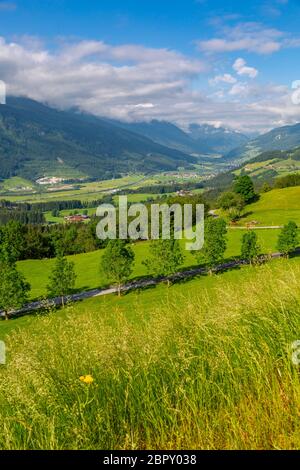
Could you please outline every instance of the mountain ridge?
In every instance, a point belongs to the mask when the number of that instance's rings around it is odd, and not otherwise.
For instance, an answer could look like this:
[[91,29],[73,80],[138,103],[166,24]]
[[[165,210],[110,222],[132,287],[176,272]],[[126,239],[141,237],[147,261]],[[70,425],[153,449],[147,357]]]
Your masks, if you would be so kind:
[[111,121],[123,128],[143,135],[160,144],[192,154],[203,155],[207,155],[224,154],[249,140],[245,135],[236,131],[227,129],[223,127],[216,127],[209,124],[190,124],[186,131],[185,131],[173,123],[163,120],[154,119],[148,122],[142,121],[129,123],[120,121]]
[[288,151],[297,147],[300,146],[300,123],[296,123],[296,124],[284,126],[277,128],[275,128],[251,140],[242,146],[239,146],[228,153],[224,158],[227,160],[238,160],[241,162],[252,159],[266,151],[273,151],[279,150]]
[[174,149],[163,146],[145,137],[113,125],[102,119],[96,117],[68,111],[61,111],[39,102],[22,97],[8,97],[7,104],[0,106],[0,175],[1,179],[13,176],[21,176],[33,180],[45,175],[65,172],[78,176],[105,179],[129,172],[152,172],[162,170],[175,170],[179,167],[189,168],[197,161],[194,157]]

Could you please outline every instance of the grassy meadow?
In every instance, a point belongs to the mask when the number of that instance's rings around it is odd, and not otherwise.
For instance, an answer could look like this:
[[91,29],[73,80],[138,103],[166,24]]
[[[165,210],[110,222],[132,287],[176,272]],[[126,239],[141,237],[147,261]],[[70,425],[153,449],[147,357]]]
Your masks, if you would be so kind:
[[[94,200],[102,197],[102,195],[111,190],[118,189],[129,186],[134,189],[139,187],[144,184],[148,184],[148,180],[143,175],[133,174],[119,178],[107,180],[83,183],[78,182],[79,188],[77,189],[73,189],[71,184],[69,189],[57,191],[54,185],[51,190],[46,191],[45,187],[40,187],[33,192],[32,193],[16,195],[9,194],[9,200],[17,202],[27,202],[31,203],[38,202],[47,202],[53,200],[63,200],[78,199],[84,201]],[[6,180],[6,185],[13,184],[10,180]],[[59,186],[63,185],[62,182]]]
[[[75,269],[77,276],[75,290],[80,291],[87,290],[99,287],[105,287],[107,284],[99,271],[100,261],[103,250],[98,251],[69,256],[67,258],[75,263]],[[30,294],[32,299],[36,299],[46,295],[46,288],[49,275],[55,263],[55,259],[45,259],[41,260],[27,260],[18,262],[18,267],[30,283],[32,288]],[[144,276],[148,274],[143,262],[149,256],[149,242],[138,242],[133,245],[133,249],[135,254],[135,263],[132,275],[132,279]],[[276,251],[276,244],[279,230],[270,229],[272,230],[257,230],[258,238],[261,248],[261,252],[267,254]],[[240,256],[241,240],[245,230],[237,229],[229,229],[228,234],[228,243],[227,250],[225,255],[226,259]],[[185,257],[183,267],[188,268],[197,264],[195,256],[190,251],[184,251]],[[184,250],[185,243],[183,239],[181,243]]]
[[[58,185],[46,187],[34,184],[26,180],[16,177],[8,179],[0,186],[0,197],[8,199],[15,202],[26,202],[30,203],[77,199],[83,201],[90,201],[101,198],[104,194],[107,194],[114,190],[130,188],[134,190],[149,186],[162,184],[181,183],[200,181],[201,179],[200,174],[198,179],[186,177],[180,177],[180,172],[175,177],[173,173],[161,175],[146,175],[133,173],[116,179],[88,182],[80,182],[66,185],[70,187],[59,190],[59,187],[66,186],[63,182]],[[145,193],[144,194],[128,195],[130,202],[142,202],[153,195]],[[32,190],[23,191],[19,186],[31,186]],[[73,187],[76,184],[77,188]]]
[[[298,369],[291,361],[291,343],[300,337],[300,270],[299,259],[290,260],[277,260],[260,267],[245,267],[210,277],[202,276],[191,281],[173,285],[169,289],[164,285],[138,292],[132,292],[119,299],[115,296],[91,299],[45,315],[35,315],[0,323],[0,328],[11,329],[6,338],[8,361],[0,370],[0,449],[236,449],[294,449],[300,446],[299,418],[300,390]],[[90,374],[90,383],[86,383],[79,378]]]
[[[97,297],[71,304],[61,309],[48,309],[6,321],[0,321],[0,340],[6,341],[7,363],[0,367],[0,449],[192,449],[300,449],[300,426],[299,422],[300,390],[299,369],[292,362],[291,344],[300,338],[300,257],[289,259],[273,260],[261,266],[237,267],[212,276],[202,275],[175,283],[168,288],[165,283],[149,288],[131,291],[119,298],[115,295]],[[248,207],[250,220],[257,219],[261,225],[281,225],[297,216],[297,187],[262,194],[260,201]],[[102,250],[67,257],[74,262],[77,276],[75,291],[83,291],[108,285],[99,270]],[[55,259],[18,261],[18,268],[32,285],[31,300],[46,297],[48,278]],[[135,263],[131,279],[137,279],[148,274],[143,262],[149,256],[149,242],[137,242],[132,245],[135,255]],[[245,230],[238,228],[228,228],[226,261],[240,256],[241,240]],[[279,229],[257,229],[261,253],[275,252]],[[184,268],[194,267],[198,263],[191,252],[185,252]],[[273,217],[281,217],[280,222],[270,223]],[[138,198],[151,196],[138,194]]]
[[240,225],[244,225],[246,222],[256,220],[260,226],[277,226],[286,224],[288,221],[293,220],[300,226],[300,209],[299,205],[300,195],[300,186],[296,187],[292,187],[280,189],[276,189],[260,195],[260,199],[255,203],[247,205],[245,211],[247,215],[240,220]]

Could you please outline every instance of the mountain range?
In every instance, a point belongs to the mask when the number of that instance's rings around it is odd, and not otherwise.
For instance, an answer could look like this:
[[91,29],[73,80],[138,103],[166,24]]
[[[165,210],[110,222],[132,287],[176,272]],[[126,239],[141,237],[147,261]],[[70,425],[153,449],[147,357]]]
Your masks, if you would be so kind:
[[[77,110],[61,111],[44,104],[22,97],[8,97],[6,105],[0,105],[0,180],[15,176],[20,176],[32,181],[45,176],[60,176],[66,179],[76,179],[83,178],[106,179],[133,172],[148,173],[163,171],[176,171],[179,167],[194,169],[194,164],[210,160],[212,167],[221,164],[243,168],[245,162],[251,161],[245,171],[257,178],[260,171],[257,166],[261,168],[261,178],[298,168],[298,156],[292,157],[291,150],[300,145],[300,124],[278,128],[250,140],[247,136],[236,131],[207,124],[191,124],[184,130],[167,121],[158,121],[127,123],[94,116],[82,113]],[[271,156],[265,152],[280,151]],[[217,155],[221,158],[213,158]]]
[[164,121],[153,120],[149,122],[139,122],[129,123],[112,121],[117,125],[123,128],[147,137],[156,142],[162,145],[182,151],[189,154],[201,156],[206,155],[225,154],[237,147],[245,144],[250,140],[247,136],[236,131],[222,127],[217,127],[207,124],[190,124],[185,131],[170,122]]
[[241,163],[256,157],[263,152],[275,150],[282,150],[284,151],[293,149],[300,145],[300,123],[297,124],[276,128],[249,141],[243,145],[236,148],[229,152],[225,157],[227,160],[238,161]]
[[175,170],[179,167],[189,168],[197,161],[193,156],[178,150],[161,145],[144,136],[130,131],[99,118],[70,111],[59,111],[48,106],[26,98],[8,97],[6,105],[0,105],[0,178],[4,179],[13,176],[21,176],[33,181],[40,177],[52,175],[70,178],[89,177],[100,179],[105,179],[129,172],[155,172],[163,170]]

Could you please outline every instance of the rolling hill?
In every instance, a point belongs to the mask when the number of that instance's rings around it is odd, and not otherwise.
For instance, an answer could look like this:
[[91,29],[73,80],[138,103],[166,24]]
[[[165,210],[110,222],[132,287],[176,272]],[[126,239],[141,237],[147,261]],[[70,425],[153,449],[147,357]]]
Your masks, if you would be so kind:
[[279,150],[288,150],[300,146],[300,123],[298,124],[276,128],[266,133],[259,136],[253,140],[251,140],[245,144],[236,148],[228,153],[225,158],[229,160],[242,162],[253,158],[266,151]]
[[281,150],[264,152],[244,164],[238,169],[232,172],[237,175],[242,174],[248,174],[252,179],[258,183],[261,183],[265,181],[269,181],[277,177],[286,175],[290,173],[295,173],[300,172],[300,148],[295,148],[297,149],[286,151]]
[[248,161],[244,162],[234,169],[228,172],[217,175],[216,177],[207,181],[205,185],[209,187],[227,188],[231,185],[234,178],[239,175],[246,174],[250,176],[254,182],[256,186],[260,187],[265,182],[271,182],[275,178],[287,175],[288,174],[300,172],[300,147],[292,150],[285,151],[283,150],[267,151],[262,153]]
[[48,106],[26,98],[8,97],[6,105],[0,106],[0,178],[5,179],[14,176],[24,177],[32,181],[42,176],[59,176],[67,178],[93,177],[99,179],[105,179],[129,172],[137,172],[144,173],[162,170],[175,170],[179,167],[189,168],[196,160],[191,156],[177,150],[168,148],[153,141],[148,138],[119,127],[99,118],[69,111],[59,111]]
[[246,206],[245,211],[245,216],[239,221],[239,225],[245,225],[245,223],[256,220],[258,226],[281,226],[292,220],[300,227],[300,209],[299,205],[300,193],[300,186],[295,187],[291,187],[279,189],[274,189],[266,193],[260,195],[260,199],[256,202]]

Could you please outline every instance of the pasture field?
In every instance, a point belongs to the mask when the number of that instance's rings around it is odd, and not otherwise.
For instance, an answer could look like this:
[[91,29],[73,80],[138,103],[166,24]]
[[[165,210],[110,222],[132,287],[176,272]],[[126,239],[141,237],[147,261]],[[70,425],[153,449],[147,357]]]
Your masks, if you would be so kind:
[[3,192],[11,191],[12,193],[24,190],[25,191],[31,192],[35,190],[35,184],[28,180],[21,177],[16,176],[8,179],[6,179],[0,183],[0,193]]
[[[81,291],[106,286],[105,280],[101,276],[99,270],[100,261],[103,250],[70,256],[67,258],[74,262],[77,276],[76,285],[76,291]],[[54,259],[44,259],[42,260],[26,260],[18,263],[18,267],[32,286],[31,295],[31,299],[37,299],[46,295],[46,289],[48,278],[55,261]],[[149,242],[139,242],[134,244],[133,248],[135,253],[135,265],[132,275],[132,279],[147,275],[147,271],[142,262],[149,256]],[[279,231],[277,230],[258,230],[257,233],[262,253],[270,253],[276,251],[276,243]],[[238,257],[240,253],[241,240],[244,230],[236,229],[230,229],[228,233],[228,245],[226,254],[226,258]],[[195,257],[191,252],[185,251],[184,269],[198,264]],[[182,246],[184,250],[184,240],[182,240]]]
[[[245,267],[212,276],[201,276],[193,280],[176,284],[168,288],[162,284],[154,288],[128,294],[120,298],[112,296],[87,300],[44,315],[34,315],[0,323],[0,333],[7,345],[7,365],[0,368],[0,448],[5,449],[220,449],[296,449],[300,447],[300,427],[298,413],[300,402],[300,388],[298,368],[291,360],[291,343],[299,338],[300,316],[299,258],[289,260],[277,260],[260,267]],[[84,383],[79,378],[90,374],[92,383]]]
[[[246,163],[243,168],[250,177],[259,179],[264,177],[266,175],[271,171],[274,172],[275,170],[277,177],[284,176],[291,173],[299,173],[300,169],[299,161],[290,158],[281,160],[276,158],[274,159],[267,160],[260,162]],[[238,176],[241,174],[241,169],[236,169],[233,173]]]
[[80,189],[72,189],[57,191],[44,191],[42,187],[35,193],[19,195],[0,196],[16,202],[27,202],[31,203],[38,202],[47,202],[53,200],[62,200],[79,199],[83,201],[95,200],[101,198],[108,191],[129,186],[133,188],[139,188],[139,181],[141,184],[147,181],[143,175],[133,174],[121,178],[85,183],[78,183]]
[[288,187],[290,188],[277,189],[261,194],[259,201],[246,206],[245,211],[247,215],[239,221],[239,225],[243,225],[249,221],[257,221],[259,226],[280,226],[285,224],[291,220],[295,221],[300,226],[300,187]]
[[[85,209],[68,209],[66,210],[60,210],[60,217],[53,216],[51,211],[44,212],[45,217],[47,222],[54,223],[64,223],[64,217],[74,213],[74,210],[81,215]],[[129,203],[140,203],[147,202],[148,198],[155,199],[160,196],[158,194],[142,193],[136,194],[128,194],[127,199]],[[89,217],[95,215],[97,207],[87,208],[88,213]],[[118,204],[118,200],[119,196],[115,195],[113,198],[114,202]]]
[[[127,194],[127,199],[129,203],[140,203],[147,202],[148,199],[155,199],[161,197],[161,195],[160,194],[142,193],[138,193],[134,194]],[[117,196],[117,195],[113,197],[114,202],[118,204],[118,200],[119,196]],[[165,193],[166,195],[171,193]]]
[[[13,178],[6,180],[2,185],[2,195],[0,185],[0,199],[7,199],[17,202],[26,202],[30,203],[39,202],[46,202],[55,200],[62,200],[79,199],[83,201],[89,201],[99,199],[105,194],[109,194],[112,190],[129,188],[134,190],[148,186],[164,184],[195,182],[200,181],[201,178],[190,177],[186,174],[181,175],[180,172],[151,175],[133,174],[114,179],[84,183],[79,181],[76,185],[79,188],[71,189],[76,183],[68,185],[70,189],[57,190],[58,188],[54,186],[50,189],[46,190],[44,186],[36,185],[20,178]],[[132,202],[142,202],[148,198],[148,193],[142,194],[127,195],[132,198]],[[19,190],[20,194],[12,192],[11,187],[22,186],[32,186],[32,191],[28,191],[23,192]],[[63,182],[57,186],[65,186]],[[149,197],[153,196],[149,193]]]
[[91,216],[95,215],[97,207],[93,207],[95,208],[77,209],[71,209],[61,210],[60,213],[59,217],[54,216],[52,215],[52,211],[48,211],[44,212],[45,218],[47,222],[52,223],[63,223],[65,222],[64,217],[74,213],[75,210],[78,214],[82,214],[85,209],[87,211],[87,215]]

